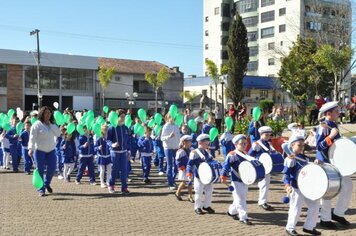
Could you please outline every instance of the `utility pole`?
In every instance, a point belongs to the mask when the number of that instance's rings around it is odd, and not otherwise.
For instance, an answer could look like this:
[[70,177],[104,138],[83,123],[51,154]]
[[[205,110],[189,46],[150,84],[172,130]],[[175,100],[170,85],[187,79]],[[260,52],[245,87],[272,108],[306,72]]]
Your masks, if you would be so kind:
[[30,32],[30,34],[31,36],[36,34],[37,38],[37,85],[38,89],[37,93],[38,101],[38,109],[40,109],[42,105],[42,98],[40,82],[40,53],[39,38],[39,34],[40,30],[36,29]]

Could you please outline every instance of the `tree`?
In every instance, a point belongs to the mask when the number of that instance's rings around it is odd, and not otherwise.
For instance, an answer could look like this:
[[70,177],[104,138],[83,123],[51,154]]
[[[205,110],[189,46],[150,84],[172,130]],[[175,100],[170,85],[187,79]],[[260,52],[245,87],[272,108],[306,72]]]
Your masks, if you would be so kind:
[[162,67],[159,71],[157,75],[149,72],[145,74],[145,78],[148,83],[153,87],[155,94],[155,112],[157,112],[157,108],[158,92],[159,89],[170,77],[168,70],[166,67]]
[[99,80],[101,85],[102,91],[102,96],[103,102],[102,100],[103,107],[105,104],[105,92],[107,88],[108,85],[112,79],[113,75],[118,72],[117,71],[116,69],[112,67],[108,68],[103,67],[99,67],[99,73],[98,71]]
[[230,99],[236,104],[243,98],[243,92],[242,94],[243,84],[243,79],[247,71],[247,65],[249,61],[249,52],[247,35],[247,31],[245,25],[243,24],[241,16],[237,12],[235,17],[229,29],[229,35],[227,44],[228,60],[227,64],[228,68],[227,87],[227,94]]
[[189,103],[190,107],[192,106],[192,103],[194,99],[197,95],[196,92],[194,92],[184,91],[180,94],[182,98],[186,99],[187,103]]
[[348,46],[342,47],[340,50],[328,44],[324,44],[319,48],[314,56],[315,62],[322,66],[324,66],[328,72],[332,73],[334,77],[333,84],[333,99],[338,101],[339,97],[339,88],[343,78],[342,73],[345,68],[349,66],[352,56],[352,49]]
[[317,49],[315,40],[310,38],[308,39],[303,39],[299,36],[290,51],[289,55],[281,59],[281,67],[279,73],[279,81],[283,89],[288,92],[292,100],[294,100],[297,104],[297,108],[298,116],[305,114],[306,104],[309,97],[314,97],[317,90],[321,90],[325,92],[329,92],[331,88],[329,82],[329,76],[325,73],[326,69],[322,66],[318,66],[313,59]]
[[[212,80],[215,87],[215,109],[217,106],[217,96],[218,90],[217,92],[218,85],[220,81],[220,74],[218,73],[218,69],[216,65],[212,60],[206,59],[205,62],[206,63],[208,76],[210,76]],[[210,99],[212,99],[211,97]]]

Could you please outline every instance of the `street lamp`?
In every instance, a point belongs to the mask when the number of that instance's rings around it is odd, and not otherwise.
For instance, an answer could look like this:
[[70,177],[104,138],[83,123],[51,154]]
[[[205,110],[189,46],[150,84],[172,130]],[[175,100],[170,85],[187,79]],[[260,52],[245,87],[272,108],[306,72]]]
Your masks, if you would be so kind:
[[211,83],[209,83],[210,91],[210,112],[212,112],[212,93],[213,87]]
[[37,93],[38,101],[38,109],[40,109],[41,105],[42,97],[40,83],[40,54],[39,37],[39,32],[41,32],[37,29],[36,29],[30,32],[31,37],[32,35],[36,35],[37,37],[37,62],[37,85],[38,89]]
[[225,83],[223,79],[222,79],[220,83],[221,83],[221,88],[222,96],[221,101],[222,99],[222,104],[221,108],[222,110],[221,109],[222,113],[222,125],[224,125],[224,118],[225,114],[224,107],[224,85]]
[[126,91],[125,96],[128,102],[129,107],[131,110],[134,105],[135,107],[135,101],[138,96],[138,93],[135,92],[131,94],[127,92]]

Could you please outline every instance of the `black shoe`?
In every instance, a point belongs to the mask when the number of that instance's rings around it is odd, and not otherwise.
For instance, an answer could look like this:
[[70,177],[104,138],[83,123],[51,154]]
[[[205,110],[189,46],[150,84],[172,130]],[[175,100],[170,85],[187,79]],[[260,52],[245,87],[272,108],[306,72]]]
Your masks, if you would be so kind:
[[47,186],[45,187],[48,193],[53,193],[53,189],[49,186]]
[[241,223],[248,225],[252,225],[252,223],[247,219],[243,220],[240,220],[240,224]]
[[292,231],[286,230],[286,233],[291,236],[298,236],[299,234],[295,231],[297,230],[290,230]]
[[176,197],[178,201],[182,201],[183,200],[181,196],[176,193],[175,192],[175,197]]
[[332,211],[332,220],[336,221],[342,225],[345,226],[349,226],[350,224],[349,220],[348,222],[344,217],[342,217],[335,215]]
[[215,212],[215,210],[214,210],[210,207],[205,208],[204,206],[203,209],[204,210],[206,211],[210,214],[214,214]]
[[265,210],[268,211],[269,211],[273,210],[272,206],[268,205],[270,204],[265,203],[261,205],[258,205]]
[[237,214],[235,215],[233,215],[228,212],[227,211],[227,215],[231,217],[235,220],[239,220],[239,218]]
[[195,213],[199,215],[203,215],[204,213],[203,212],[200,208],[196,208],[198,209],[195,209]]
[[311,230],[306,230],[308,229],[303,228],[303,232],[308,233],[312,235],[321,235],[321,232],[320,232],[315,229]]
[[27,175],[31,175],[31,172],[29,171],[24,173]]
[[322,221],[321,219],[320,224],[320,226],[324,228],[329,229],[335,230],[338,229],[337,225],[334,223],[330,221]]

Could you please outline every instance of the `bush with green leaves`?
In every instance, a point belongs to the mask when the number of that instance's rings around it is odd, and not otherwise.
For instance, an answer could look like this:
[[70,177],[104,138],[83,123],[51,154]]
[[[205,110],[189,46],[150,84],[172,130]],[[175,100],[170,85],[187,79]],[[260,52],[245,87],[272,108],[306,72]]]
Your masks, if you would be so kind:
[[246,134],[244,135],[248,136],[248,132],[250,120],[248,117],[245,117],[240,120],[241,121],[236,121],[235,128],[234,130],[236,134]]
[[273,121],[275,120],[269,119],[267,121],[267,126],[271,127],[272,129],[272,135],[276,137],[281,136],[284,129],[287,128],[287,124],[285,120]]
[[259,103],[259,107],[264,111],[266,111],[271,112],[274,105],[274,102],[271,100],[260,100]]

